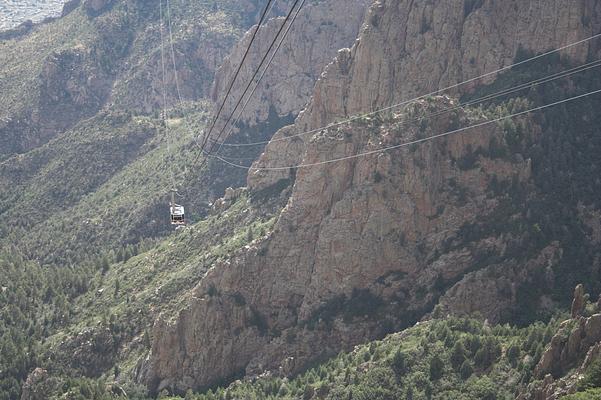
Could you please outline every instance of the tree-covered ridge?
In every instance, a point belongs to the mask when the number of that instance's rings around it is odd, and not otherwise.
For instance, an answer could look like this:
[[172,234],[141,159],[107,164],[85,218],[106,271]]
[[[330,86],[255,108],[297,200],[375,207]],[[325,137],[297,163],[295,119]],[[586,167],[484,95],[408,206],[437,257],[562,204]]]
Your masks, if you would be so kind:
[[364,400],[405,399],[513,399],[520,385],[528,381],[532,370],[540,357],[544,346],[551,338],[558,321],[554,320],[547,325],[537,324],[527,328],[516,328],[508,325],[491,327],[480,321],[469,319],[446,318],[422,323],[401,333],[391,335],[384,340],[357,347],[353,352],[344,354],[322,364],[291,380],[270,377],[260,378],[253,382],[235,383],[227,389],[222,389],[192,398],[203,399],[360,399]]
[[[149,76],[160,77],[160,69],[150,63],[159,57],[159,3],[134,0],[115,1],[97,13],[90,13],[85,2],[60,20],[34,26],[29,33],[0,41],[0,248],[0,293],[2,353],[0,398],[19,399],[22,385],[33,368],[43,366],[62,380],[68,374],[96,377],[114,367],[130,371],[149,346],[149,331],[159,311],[178,308],[185,294],[215,260],[269,230],[271,215],[269,211],[239,215],[237,206],[232,208],[229,219],[218,216],[165,241],[161,239],[171,234],[166,212],[172,172],[179,182],[194,181],[180,188],[192,222],[206,216],[209,200],[215,197],[210,186],[198,180],[199,173],[188,168],[196,154],[194,142],[212,105],[204,99],[216,65],[188,74],[205,82],[203,90],[184,94],[186,104],[177,110],[172,68],[168,70],[169,109],[165,127],[156,103],[148,110],[129,106],[128,99],[158,95],[161,88]],[[211,2],[171,2],[171,16],[178,69],[195,63],[188,56],[202,51],[189,47],[195,43],[214,43],[222,52],[214,55],[216,63],[254,20],[253,6],[241,10],[227,0]],[[149,64],[150,74],[137,67]],[[74,354],[82,344],[81,358]],[[216,240],[213,232],[222,232]]]
[[[523,235],[523,238],[512,243],[506,254],[521,261],[545,247],[557,242],[562,248],[562,260],[555,268],[549,282],[544,284],[543,272],[533,281],[518,288],[518,307],[507,316],[507,321],[525,324],[538,319],[546,319],[545,311],[537,307],[536,297],[546,294],[566,308],[572,299],[572,289],[582,281],[593,297],[597,297],[601,289],[595,260],[600,254],[587,213],[600,208],[601,179],[590,179],[601,171],[601,159],[597,156],[601,150],[601,136],[598,129],[600,122],[597,110],[601,103],[598,95],[561,105],[532,114],[532,119],[540,127],[531,132],[518,120],[509,119],[503,122],[509,148],[503,150],[494,157],[520,157],[531,160],[532,178],[529,186],[491,187],[491,192],[502,200],[493,217],[465,227],[464,235],[467,239],[495,235]],[[598,89],[601,84],[599,70],[595,68],[561,79],[532,87],[510,96],[501,97],[485,104],[484,111],[491,116],[502,116],[528,108],[540,106]],[[504,88],[562,71],[574,66],[574,61],[567,57],[555,55],[522,65],[500,75],[492,84],[479,87],[466,100],[497,92]],[[515,61],[531,57],[532,53],[522,52]],[[479,157],[475,148],[474,161]]]
[[[537,323],[521,329],[507,324],[492,326],[485,322],[469,318],[442,317],[420,323],[404,331],[390,335],[382,340],[358,346],[352,352],[343,352],[329,360],[319,363],[293,378],[283,378],[271,373],[234,382],[229,386],[198,392],[188,391],[183,397],[170,397],[167,392],[160,393],[158,398],[176,400],[223,400],[234,399],[247,400],[278,399],[299,400],[322,399],[334,400],[443,399],[488,400],[515,399],[519,394],[528,394],[533,382],[538,382],[534,376],[534,370],[551,340],[563,328],[576,325],[572,320],[563,321],[563,314],[552,318],[548,324]],[[123,370],[115,366],[99,379],[81,378],[65,378],[54,383],[51,399],[134,399],[145,400],[150,398],[144,388],[117,377]],[[578,393],[561,398],[567,400],[596,399],[601,387],[601,361],[595,361],[585,372],[578,385]],[[107,324],[113,330],[118,331],[122,328],[112,316]],[[147,339],[143,334],[140,341],[142,347]],[[106,385],[106,378],[115,381]],[[595,308],[589,303],[588,308]]]
[[[513,399],[527,384],[545,346],[550,340],[558,326],[560,319],[554,319],[548,324],[537,323],[527,328],[519,328],[503,325],[492,327],[478,320],[448,317],[442,319],[423,322],[403,332],[391,335],[382,340],[359,346],[349,353],[343,353],[312,368],[292,379],[281,378],[268,375],[236,382],[227,388],[218,388],[197,394],[190,391],[184,396],[186,400],[214,400],[237,399],[251,400],[270,399],[338,399],[342,400],[435,399],[467,399],[480,400]],[[65,398],[74,399],[85,399],[126,398],[114,397],[112,388],[96,390],[99,386],[92,380],[81,379],[67,381],[62,388],[62,393],[71,393]],[[145,398],[139,389],[131,388],[132,398]],[[162,394],[158,398],[182,399]]]
[[0,399],[19,399],[21,382],[25,380],[32,368],[39,364],[44,340],[67,322],[72,317],[72,301],[88,290],[90,284],[88,280],[92,273],[91,268],[74,270],[74,268],[45,268],[34,262],[26,261],[15,248],[0,252],[0,369],[2,373],[0,380]]
[[227,214],[216,214],[164,241],[150,241],[137,245],[128,245],[104,255],[95,263],[82,267],[60,268],[27,261],[14,250],[3,255],[0,259],[2,291],[0,295],[2,352],[0,367],[7,375],[2,381],[2,398],[13,399],[27,375],[35,367],[42,367],[52,372],[55,380],[68,386],[69,376],[101,377],[99,383],[124,373],[120,378],[131,382],[131,371],[150,346],[150,329],[155,318],[162,312],[168,316],[181,309],[186,295],[213,264],[269,232],[274,222],[274,209],[278,203],[256,205],[246,194],[240,194],[227,209]]

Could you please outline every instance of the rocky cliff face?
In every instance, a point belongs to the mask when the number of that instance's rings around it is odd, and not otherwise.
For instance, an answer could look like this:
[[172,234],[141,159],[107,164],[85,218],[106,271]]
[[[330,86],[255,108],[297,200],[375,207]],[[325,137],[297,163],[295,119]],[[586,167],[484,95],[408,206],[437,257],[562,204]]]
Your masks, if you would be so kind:
[[[173,324],[161,321],[156,325],[149,380],[154,389],[174,386],[178,390],[210,384],[243,371],[250,374],[282,366],[285,373],[294,373],[318,356],[331,354],[412,323],[431,308],[443,289],[463,277],[482,255],[503,248],[504,242],[485,239],[469,248],[461,246],[460,230],[463,225],[492,213],[500,203],[486,195],[494,175],[501,183],[516,178],[524,184],[529,180],[528,160],[518,159],[511,162],[481,158],[479,167],[462,172],[456,161],[468,156],[470,146],[488,151],[492,138],[503,141],[502,129],[495,127],[397,153],[381,154],[299,171],[290,201],[269,236],[226,263],[215,266],[195,290],[195,299]],[[439,98],[432,104],[425,102],[417,105],[416,114],[404,114],[382,126],[350,127],[315,138],[309,146],[305,158],[307,162],[369,150],[414,139],[420,134],[419,129],[404,128],[401,121],[429,110],[437,110],[451,106],[450,99]],[[467,115],[460,114],[429,121],[425,136],[467,122]],[[532,260],[538,267],[555,257],[551,254],[543,260]],[[318,355],[315,349],[315,343],[321,343]]]
[[[424,144],[308,168],[250,172],[247,186],[256,194],[274,191],[293,182],[292,194],[273,231],[227,261],[214,266],[196,288],[188,308],[173,320],[160,319],[155,325],[152,352],[138,376],[154,390],[204,387],[243,373],[254,374],[269,369],[288,374],[301,370],[307,363],[415,322],[440,301],[441,307],[456,314],[478,312],[496,322],[518,301],[518,288],[535,280],[542,285],[553,285],[553,269],[562,258],[561,244],[553,243],[518,260],[515,256],[516,245],[525,241],[526,233],[494,226],[518,220],[514,207],[532,187],[532,161],[510,150],[510,131],[495,124]],[[378,1],[371,7],[357,43],[350,49],[343,49],[318,80],[311,102],[293,126],[278,131],[255,167],[284,167],[297,164],[312,164],[378,149],[466,126],[493,116],[470,110],[427,116],[454,107],[455,99],[443,96],[417,102],[404,109],[291,140],[279,139],[324,125],[342,117],[365,112],[461,81],[511,63],[522,50],[538,53],[599,32],[599,3],[594,1],[527,1],[516,2],[474,1],[453,2]],[[525,142],[534,143],[544,134],[533,120],[522,118],[516,121]],[[570,51],[571,60],[580,61],[597,52],[597,45],[584,45]],[[490,233],[478,232],[480,222],[493,226]],[[544,306],[551,300],[537,296],[533,301]]]
[[[428,2],[395,1],[377,2],[371,7],[357,44],[350,49],[341,50],[333,64],[324,73],[317,85],[311,102],[296,123],[295,130],[301,132],[323,126],[339,118],[369,111],[441,89],[511,64],[520,51],[526,50],[536,54],[594,35],[601,22],[601,4],[595,1],[554,1],[552,7],[547,0],[521,2],[468,1],[439,4]],[[577,62],[599,53],[601,47],[597,40],[580,46],[573,47],[565,54]],[[260,166],[270,162],[271,158],[287,152],[285,146],[298,146],[298,141],[273,142]],[[276,174],[258,172],[250,176],[250,185],[268,185],[281,177]],[[479,80],[453,90],[462,94],[495,78],[490,76],[483,80]],[[298,163],[303,155],[302,151],[295,151],[296,157],[291,164]],[[266,175],[265,180],[257,176]]]
[[601,315],[600,300],[595,304],[588,303],[588,294],[584,293],[583,285],[578,285],[575,291],[572,312],[572,318],[564,321],[545,350],[534,371],[535,378],[539,380],[534,382],[518,396],[518,400],[556,400],[564,396],[578,391],[578,384],[585,374],[588,368],[601,357]]
[[[343,1],[339,0],[330,0],[322,2],[307,3],[299,14],[297,19],[248,105],[229,141],[237,143],[268,141],[280,128],[290,125],[310,98],[314,86],[321,72],[340,48],[352,44],[356,38],[368,5],[366,0]],[[284,16],[269,20],[259,31],[226,105],[213,134],[217,136],[245,88],[284,21]],[[215,109],[219,107],[254,31],[254,26],[244,36],[216,72],[211,95]],[[219,197],[229,185],[244,185],[247,177],[247,171],[213,160],[208,165],[207,181],[202,184],[213,186]],[[223,157],[250,162],[257,159],[263,150],[264,144],[242,147],[222,147],[219,152]],[[289,10],[293,2],[279,2],[274,13],[280,14]]]
[[[316,81],[325,66],[334,56],[338,49],[351,45],[356,38],[370,0],[330,0],[306,5],[299,15],[289,34],[257,89],[240,120],[242,124],[251,127],[267,121],[272,110],[280,117],[291,115],[296,116],[310,98]],[[259,31],[247,60],[243,66],[231,96],[224,109],[224,115],[229,115],[233,109],[237,100],[242,94],[247,82],[252,76],[284,21],[284,17],[270,19]],[[211,97],[216,103],[220,105],[241,59],[251,39],[254,26],[237,45],[218,70],[215,77]]]
[[[350,115],[390,104],[426,92],[437,90],[512,63],[520,47],[538,53],[590,36],[599,25],[599,4],[595,1],[550,1],[539,0],[522,2],[469,1],[448,3],[399,1],[376,2],[372,7],[360,41],[350,52],[338,60],[339,68],[330,68],[309,109],[310,125],[321,125],[331,121],[334,116]],[[578,60],[585,59],[589,52],[589,46],[585,45],[571,49],[570,56]],[[581,22],[588,16],[589,25]],[[388,27],[404,27],[401,29],[385,29]]]

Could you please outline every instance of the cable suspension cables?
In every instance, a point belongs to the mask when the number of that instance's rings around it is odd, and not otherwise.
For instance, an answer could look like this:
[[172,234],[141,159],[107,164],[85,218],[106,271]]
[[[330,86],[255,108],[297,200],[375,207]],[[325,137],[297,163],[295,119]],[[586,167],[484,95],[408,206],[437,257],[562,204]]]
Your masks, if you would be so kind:
[[[343,120],[338,121],[325,126],[295,135],[289,136],[285,138],[273,139],[275,141],[289,140],[295,137],[319,132],[326,129],[342,125],[356,120],[371,116],[400,107],[425,98],[441,94],[445,92],[477,81],[528,63],[582,44],[601,37],[600,33],[546,52],[526,59],[503,67],[483,74],[438,90],[409,99],[400,102],[371,112],[356,115]],[[234,144],[236,143],[223,143],[222,146],[229,147],[242,147],[266,144],[272,141],[261,141],[250,143]]]
[[[170,0],[166,0],[166,13],[168,28],[170,48],[170,56],[173,68],[175,87],[176,85],[176,91],[180,107],[182,108],[182,113],[185,127],[188,132],[192,133],[193,131],[189,121],[188,116],[185,111],[184,106],[184,102],[180,87],[179,77],[178,75],[173,36],[173,26],[171,17]],[[270,5],[266,15],[270,15],[269,14],[277,2],[277,0],[275,0]]]
[[[177,193],[176,181],[173,166],[173,162],[171,140],[171,136],[169,133],[169,127],[167,121],[167,96],[166,73],[164,41],[164,29],[163,6],[163,1],[159,0],[160,28],[160,38],[161,42],[160,46],[161,58],[162,82],[162,92],[163,102],[162,123],[164,124],[167,144],[167,152],[168,160],[164,160],[170,175],[170,186],[169,190],[171,195],[169,206],[170,216],[170,223],[175,226],[180,227],[186,225],[185,212],[184,206],[175,203],[175,197]],[[174,69],[176,72],[176,67],[171,30],[171,25],[169,0],[167,0],[167,14],[169,21],[169,33]],[[177,74],[175,71],[175,82],[178,95],[181,102],[181,96]]]
[[[167,146],[167,155],[170,160],[171,158],[172,154],[171,145],[171,139],[167,122],[167,107],[168,109],[167,100],[165,56],[164,41],[164,34],[163,1],[159,0],[160,32],[160,53],[161,57],[162,87],[162,98],[163,102],[162,107],[162,121],[164,128]],[[168,170],[171,187],[171,189],[175,189],[175,180],[174,173],[169,160],[165,160]]]
[[218,155],[228,137],[230,137],[234,129],[238,124],[252,97],[256,91],[261,82],[286,38],[300,11],[304,5],[305,0],[303,0],[292,21],[289,25],[278,45],[274,52],[273,52],[269,61],[253,88],[242,108],[239,112],[233,124],[231,125],[225,140],[220,143],[216,153]]
[[181,107],[183,116],[184,124],[188,132],[193,132],[188,119],[188,116],[185,111],[183,97],[181,92],[176,60],[173,36],[172,22],[171,15],[170,0],[166,0],[167,13],[166,13],[168,29],[170,48],[170,53],[173,70],[175,86],[176,86],[176,91],[180,107]]
[[[235,122],[231,126],[228,135],[232,133],[234,128],[252,97],[265,74],[271,65],[275,56],[281,47],[304,5],[306,0],[296,0],[283,22],[251,78],[222,128],[218,134],[215,140],[208,138],[212,143],[207,153],[212,153],[215,144],[219,142],[248,92],[255,81],[255,79],[271,53],[271,57],[268,62],[250,94],[246,102],[237,117]],[[287,24],[300,1],[300,4],[295,13],[292,19],[288,25]],[[272,51],[281,35],[281,39],[274,52]],[[287,26],[287,28],[283,35],[281,34]],[[221,145],[217,151],[218,153],[221,148]]]
[[271,5],[274,0],[268,0],[268,1],[261,15],[259,22],[253,32],[249,43],[237,68],[235,73],[228,86],[228,88],[221,104],[214,118],[208,131],[202,141],[201,147],[201,152],[203,151],[209,138],[212,133],[219,118],[236,81],[243,65],[255,40],[257,34],[266,17]]
[[[425,119],[447,114],[464,108],[489,101],[541,85],[571,76],[575,74],[584,72],[590,69],[601,66],[601,60],[596,60],[567,70],[551,74],[544,77],[533,80],[477,98],[464,102],[452,107],[446,108],[436,112],[423,115],[419,117],[403,121],[400,126],[406,126],[412,123],[420,122]],[[276,138],[269,141],[259,142],[262,144],[289,140],[312,133],[319,132],[326,130],[331,126],[327,126],[309,131],[280,138]],[[216,154],[223,159],[228,160],[255,159],[253,158],[247,158],[225,157],[217,151]],[[247,144],[249,147],[251,144]]]
[[[194,161],[194,166],[201,155],[211,154],[215,145],[219,141],[235,114],[238,108],[249,90],[264,64],[281,35],[281,40],[273,53],[268,63],[265,67],[258,81],[248,97],[245,105],[241,112],[243,112],[250,99],[255,92],[257,87],[267,70],[270,66],[274,58],[291,29],[306,1],[307,0],[295,0],[295,1],[285,18],[280,28],[276,34],[266,52],[245,88],[243,92],[218,135],[216,140],[210,139],[210,134],[204,138],[211,141],[211,145],[207,152],[205,149],[206,146],[201,148]],[[200,170],[206,163],[208,159],[206,156],[200,166]],[[287,29],[282,36],[282,33],[287,25]],[[290,23],[287,24],[290,19]]]
[[180,88],[179,79],[177,72],[177,65],[175,55],[174,43],[172,29],[171,13],[170,4],[170,0],[166,0],[166,12],[168,31],[169,36],[170,52],[171,59],[173,67],[174,75],[174,80],[179,101],[181,106],[183,104],[183,99]]
[[476,128],[481,127],[538,111],[601,93],[600,89],[541,106],[536,107],[520,112],[497,118],[461,128],[445,132],[424,138],[382,148],[351,155],[318,162],[287,166],[265,167],[249,167],[236,164],[228,161],[216,155],[209,155],[209,157],[215,158],[231,166],[248,170],[257,171],[278,171],[305,168],[334,163],[366,156],[385,152],[396,149],[422,143],[443,137],[467,131]]
[[[174,77],[178,99],[181,107],[185,106],[184,105],[183,97],[181,93],[178,75],[177,70],[177,66],[175,54],[173,35],[171,15],[170,6],[170,0],[166,0],[166,5],[167,11],[166,13],[168,28],[171,60],[173,65]],[[277,0],[275,0],[270,5],[266,15],[270,15],[269,14],[277,2]],[[185,114],[184,112],[184,118],[188,131],[192,132]]]

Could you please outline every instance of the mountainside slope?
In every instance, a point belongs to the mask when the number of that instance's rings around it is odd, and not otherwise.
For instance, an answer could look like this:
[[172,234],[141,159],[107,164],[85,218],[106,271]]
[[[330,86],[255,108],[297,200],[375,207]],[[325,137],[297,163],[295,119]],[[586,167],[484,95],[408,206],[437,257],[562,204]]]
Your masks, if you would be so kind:
[[[157,9],[148,10],[135,3],[122,2],[102,15],[91,18],[78,9],[56,23],[41,27],[38,35],[46,35],[48,30],[80,25],[81,20],[95,28],[104,20],[128,19],[128,37],[132,37],[123,60],[111,60],[114,81],[109,98],[103,100],[103,110],[89,120],[74,120],[72,128],[55,132],[58,137],[54,140],[37,136],[31,152],[12,157],[1,164],[0,185],[3,189],[0,209],[5,218],[1,228],[7,240],[22,242],[29,232],[60,232],[69,235],[86,237],[87,245],[93,245],[98,235],[106,236],[116,230],[122,230],[108,242],[100,238],[102,249],[119,247],[118,243],[134,243],[140,235],[150,237],[165,234],[165,220],[157,209],[167,192],[169,169],[175,173],[178,182],[187,182],[180,190],[186,198],[194,220],[206,212],[208,202],[223,194],[226,187],[240,185],[246,176],[220,167],[198,172],[190,169],[192,160],[196,157],[195,140],[205,123],[205,112],[211,107],[203,100],[214,70],[237,34],[233,25],[237,17],[200,5],[185,9],[172,7],[175,53],[179,82],[185,104],[180,107],[172,65],[167,65],[167,99],[171,106],[179,106],[178,110],[169,111],[168,133],[157,119],[160,106],[160,42]],[[38,243],[21,245],[58,256],[66,251],[80,252],[63,240],[50,247],[44,238],[37,238]],[[30,49],[29,42],[36,43],[37,33],[9,43],[11,49],[26,48],[37,64],[43,56],[37,47]],[[290,120],[282,117],[281,121],[264,121],[260,128],[243,133],[264,138]],[[60,92],[65,86],[77,91],[87,91],[71,78],[65,77],[62,69],[55,74],[59,82],[53,83]],[[20,101],[30,101],[30,92],[14,89]],[[12,125],[8,131],[23,138],[28,135],[18,127]],[[37,72],[18,72],[25,77],[14,81],[18,84]],[[39,258],[49,263],[45,254],[31,252],[28,256]],[[90,33],[90,37],[109,47],[111,43]],[[166,154],[167,141],[172,142],[174,155]],[[117,189],[121,184],[126,174],[131,176],[127,186]],[[316,63],[326,58],[315,49]],[[261,150],[256,148],[246,155],[257,157]],[[8,223],[17,213],[23,216],[15,223]],[[68,48],[69,42],[59,36],[60,45]],[[63,118],[62,113],[52,112],[51,117]],[[81,227],[76,221],[93,221]],[[128,221],[117,217],[126,212]],[[205,65],[193,71],[188,66]],[[63,107],[82,109],[69,103]],[[57,227],[54,215],[63,222]],[[327,13],[322,13],[320,19],[327,21]],[[151,171],[166,171],[159,176]],[[96,256],[98,252],[94,250],[87,256]],[[116,153],[125,155],[117,161]],[[261,54],[258,47],[252,54]],[[134,173],[147,178],[135,178]],[[186,88],[193,88],[195,92],[188,92]],[[102,188],[104,195],[96,195]],[[41,79],[32,79],[38,85]],[[347,40],[352,41],[353,33]]]
[[[133,0],[119,1],[94,1],[74,2],[60,20],[34,26],[28,34],[2,40],[3,48],[0,54],[2,80],[0,86],[3,92],[0,137],[2,141],[2,158],[37,147],[108,105],[116,109],[148,114],[161,109],[160,23],[159,2],[150,4]],[[215,70],[236,40],[252,22],[259,11],[258,6],[250,1],[245,7],[233,8],[230,1],[224,0],[211,5],[206,3],[171,4],[169,11],[163,9],[163,32],[166,38],[165,49],[168,56],[170,51],[168,38],[172,38],[181,91],[184,100],[193,101],[205,98]],[[166,62],[167,98],[170,105],[178,104],[172,63],[170,56]],[[173,34],[168,35],[170,21]]]
[[[230,186],[241,186],[247,176],[209,167],[200,171],[191,164],[197,153],[197,140],[208,119],[211,105],[206,99],[215,71],[237,39],[255,21],[263,5],[256,2],[170,3],[174,53],[183,103],[179,103],[173,66],[167,62],[167,124],[161,122],[162,100],[161,88],[159,2],[123,1],[73,1],[63,18],[35,26],[13,38],[2,37],[0,76],[3,93],[2,102],[0,167],[0,279],[11,293],[0,299],[2,347],[1,369],[10,373],[0,379],[0,398],[16,399],[27,375],[40,376],[34,367],[44,367],[53,382],[65,382],[74,377],[106,378],[109,370],[123,368],[126,380],[146,348],[152,323],[161,311],[177,312],[190,290],[213,263],[269,230],[276,210],[282,207],[281,201],[263,201],[244,207],[239,193],[213,207],[213,203]],[[203,221],[178,235],[173,234],[165,212],[174,173],[191,222]],[[292,121],[287,115],[244,130],[244,137],[269,138],[278,128]],[[313,70],[320,70],[318,63],[330,58],[338,46],[336,42],[315,50],[309,64]],[[324,8],[327,12],[306,17],[308,27],[313,17],[326,24],[336,8]],[[288,9],[288,2],[280,2],[273,12],[277,16]],[[347,33],[348,45],[354,40],[358,24]],[[167,36],[167,12],[164,8],[164,32]],[[252,48],[255,60],[262,49]],[[261,149],[254,149],[251,155],[256,159]],[[307,86],[316,75],[301,81]],[[170,46],[164,43],[170,61]],[[235,200],[240,207],[228,207]],[[331,52],[320,56],[319,50]]]
[[[479,98],[601,58],[598,38],[441,92],[437,90],[601,32],[601,2],[594,0],[416,2],[408,0],[375,1],[365,16],[365,1],[309,1],[229,143],[259,145],[221,149],[225,159],[210,158],[202,171],[196,162],[199,141],[239,62],[264,1],[173,2],[163,13],[164,36],[171,16],[175,61],[183,103],[178,96],[170,46],[166,45],[167,107],[163,122],[159,2],[136,0],[74,0],[65,16],[1,42],[0,155],[0,399],[145,399],[180,394],[190,398],[385,399],[390,398],[553,399],[597,386],[600,310],[583,292],[595,298],[601,290],[601,158],[601,99],[594,95],[512,119],[507,116],[601,88],[598,67],[483,101]],[[277,16],[260,29],[240,81],[248,78],[283,18]],[[175,184],[191,224],[172,233],[165,214],[168,192]],[[571,319],[559,324],[558,311],[568,307],[574,286],[580,282]],[[380,113],[370,112],[430,91],[434,93]],[[292,2],[278,2],[271,15],[282,16]],[[325,129],[319,127],[354,116],[353,121]]]
[[[529,322],[569,300],[571,287],[599,271],[598,241],[582,217],[582,209],[597,213],[600,186],[583,178],[600,167],[594,155],[598,150],[599,136],[594,110],[599,100],[593,97],[543,114],[476,129],[398,151],[305,168],[276,171],[250,171],[248,183],[251,192],[267,191],[293,183],[293,194],[275,226],[273,234],[249,250],[235,255],[230,263],[217,265],[199,284],[190,305],[175,322],[157,322],[148,373],[142,377],[152,390],[201,388],[244,371],[251,376],[266,369],[293,375],[312,361],[410,324],[428,313],[440,298],[443,309],[461,314],[478,312],[494,321]],[[281,167],[330,160],[430,136],[516,112],[598,88],[598,76],[595,72],[526,92],[523,100],[502,100],[483,111],[469,109],[432,118],[424,117],[453,107],[453,100],[437,98],[409,106],[406,110],[368,118],[312,135],[285,140],[287,136],[317,128],[346,116],[368,111],[511,64],[526,54],[538,54],[600,32],[598,1],[556,2],[553,8],[543,1],[535,1],[506,3],[488,1],[463,4],[400,2],[377,2],[372,6],[356,46],[341,51],[319,80],[311,102],[292,127],[279,131],[254,167]],[[470,97],[470,89],[492,89],[508,82],[522,83],[550,72],[598,58],[599,43],[591,40],[559,56],[510,71],[495,80],[491,77],[456,91]],[[234,299],[239,297],[260,316],[261,326],[257,327]],[[563,153],[567,175],[552,165]],[[592,163],[574,164],[578,153]],[[558,193],[572,193],[569,203]],[[587,143],[588,149],[574,148],[576,143]],[[590,288],[597,294],[599,287],[594,280]],[[207,295],[215,287],[218,297]]]
[[23,1],[7,0],[0,7],[0,32],[13,28],[21,24],[28,24],[28,22],[39,22],[45,19],[59,16],[65,0],[33,0]]
[[[135,96],[143,100],[160,89],[153,78],[143,87],[131,82],[128,64],[140,64],[149,56],[155,59],[160,49],[158,2],[153,8],[136,1],[122,1],[109,4],[84,2],[59,20],[38,26],[25,36],[5,41],[0,56],[11,60],[2,66],[1,73],[9,78],[1,82],[6,86],[1,130],[9,145],[1,147],[7,158],[1,165],[2,206],[1,241],[18,245],[28,257],[57,266],[93,261],[101,254],[141,240],[166,234],[165,221],[157,207],[164,202],[168,191],[168,170],[172,169],[181,182],[185,177],[183,166],[196,155],[191,144],[203,122],[203,114],[208,108],[200,93],[184,99],[192,102],[185,107],[190,120],[183,124],[179,113],[170,112],[169,140],[159,118],[138,113],[110,101]],[[210,8],[206,4],[186,6],[176,5],[172,8],[174,31],[178,32],[184,22],[189,30],[199,24],[199,19],[184,14],[214,15],[215,45],[227,47],[242,30],[250,15],[241,16]],[[207,69],[181,79],[180,84],[194,84],[200,80],[212,80],[212,72]],[[176,49],[195,32],[178,35],[174,43]],[[172,141],[179,154],[167,155],[167,141]],[[175,93],[174,82],[168,82],[168,93]],[[160,76],[160,69],[151,70],[151,76]],[[167,98],[175,105],[174,95]],[[187,132],[188,125],[197,130]]]

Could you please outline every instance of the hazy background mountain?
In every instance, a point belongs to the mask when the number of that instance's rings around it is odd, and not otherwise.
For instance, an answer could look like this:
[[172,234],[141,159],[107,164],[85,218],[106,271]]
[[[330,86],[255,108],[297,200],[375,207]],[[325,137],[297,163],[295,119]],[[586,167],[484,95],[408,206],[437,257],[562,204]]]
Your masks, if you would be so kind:
[[60,16],[65,0],[4,0],[0,5],[0,30],[4,30],[13,28],[22,23],[29,20],[35,23],[50,17]]

